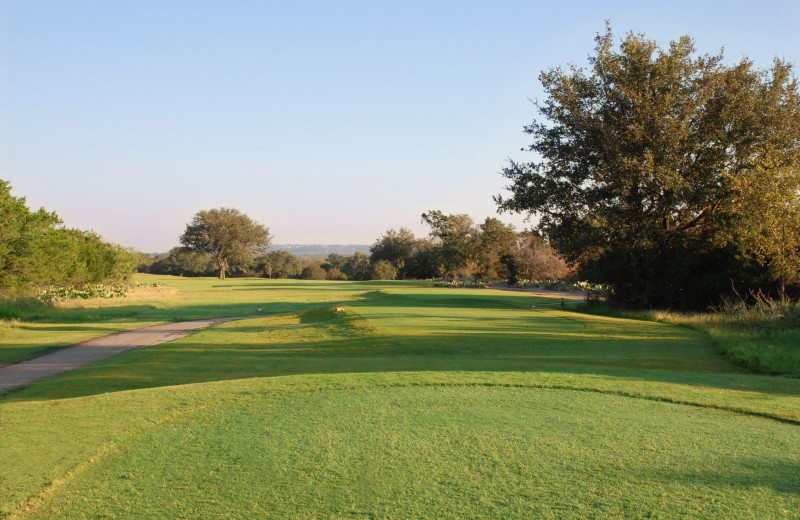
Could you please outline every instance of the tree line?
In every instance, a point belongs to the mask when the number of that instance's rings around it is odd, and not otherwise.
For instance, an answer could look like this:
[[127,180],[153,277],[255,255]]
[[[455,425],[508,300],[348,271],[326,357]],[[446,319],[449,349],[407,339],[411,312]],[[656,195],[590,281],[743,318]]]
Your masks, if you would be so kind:
[[136,269],[136,260],[131,252],[120,246],[106,242],[95,232],[66,228],[55,212],[49,212],[43,208],[33,211],[27,207],[25,198],[12,195],[10,182],[0,179],[0,295],[8,297],[27,295],[48,286],[79,286],[98,283],[125,283]]
[[180,240],[183,245],[161,255],[142,255],[139,270],[143,272],[184,276],[257,276],[269,278],[294,278],[324,280],[374,280],[453,278],[462,277],[510,281],[568,277],[572,272],[546,240],[534,231],[517,232],[514,227],[491,217],[478,225],[466,214],[448,214],[435,210],[422,214],[422,220],[431,228],[428,237],[417,237],[407,228],[389,229],[370,248],[370,255],[357,251],[352,255],[330,254],[325,259],[300,258],[282,250],[266,252],[271,237],[267,228],[231,207],[200,211],[195,215]]

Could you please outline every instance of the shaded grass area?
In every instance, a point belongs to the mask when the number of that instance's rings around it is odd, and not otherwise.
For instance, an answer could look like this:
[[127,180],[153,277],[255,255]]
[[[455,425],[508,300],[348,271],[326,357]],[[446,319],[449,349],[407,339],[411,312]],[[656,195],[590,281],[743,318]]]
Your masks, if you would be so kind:
[[[22,518],[29,507],[33,518],[177,518],[218,517],[245,518],[372,517],[401,518],[468,517],[584,517],[596,514],[618,517],[787,517],[798,510],[797,452],[800,430],[796,425],[727,412],[613,395],[630,390],[629,381],[609,376],[550,373],[426,372],[289,376],[158,388],[43,402],[5,402],[1,406],[4,434],[0,447],[11,461],[23,456],[26,463],[2,466],[0,511]],[[680,395],[681,385],[661,383],[661,395]],[[701,397],[713,399],[715,388],[685,388]],[[44,493],[17,510],[14,505],[42,487]],[[31,441],[41,448],[31,452]]]
[[739,330],[726,327],[706,327],[707,331],[723,353],[739,365],[756,372],[767,374],[786,375],[796,378],[800,378],[800,329],[790,330]]
[[454,294],[442,289],[399,286],[381,291],[369,291],[337,305],[346,305],[347,312],[338,313],[330,306],[224,324],[177,341],[125,353],[93,365],[51,378],[11,395],[12,399],[43,399],[72,397],[121,390],[251,377],[317,373],[370,372],[409,370],[489,370],[497,371],[544,370],[577,372],[674,371],[696,373],[735,373],[740,371],[708,345],[702,333],[666,324],[578,314],[559,309],[531,310],[531,303],[546,300],[526,295],[477,290]]
[[758,373],[781,375],[800,378],[800,303],[760,301],[753,305],[739,305],[717,312],[698,314],[687,314],[665,311],[628,311],[616,309],[600,303],[593,303],[576,309],[591,314],[647,320],[686,326],[707,333],[718,350],[739,366]]

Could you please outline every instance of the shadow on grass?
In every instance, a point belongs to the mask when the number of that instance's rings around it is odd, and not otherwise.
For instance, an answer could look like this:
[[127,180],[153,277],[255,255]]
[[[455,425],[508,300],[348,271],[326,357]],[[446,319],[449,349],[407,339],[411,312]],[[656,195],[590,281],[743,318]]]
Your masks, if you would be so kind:
[[766,463],[763,459],[756,462],[749,464],[739,461],[735,469],[728,468],[724,471],[720,471],[713,467],[706,467],[693,471],[675,471],[671,474],[665,475],[663,468],[645,474],[640,477],[640,481],[650,481],[663,479],[667,477],[676,482],[696,486],[703,486],[713,490],[723,485],[735,489],[749,489],[767,486],[780,493],[793,494],[800,494],[800,481],[797,477],[800,473],[800,463],[778,463],[774,462]]
[[[10,394],[6,399],[14,401],[47,400],[86,396],[109,392],[195,383],[288,375],[422,371],[443,371],[550,372],[617,376],[642,381],[689,384],[719,389],[762,391],[775,394],[798,395],[798,385],[782,388],[763,384],[762,377],[702,370],[702,358],[677,360],[663,352],[672,343],[664,340],[662,349],[652,346],[646,353],[637,347],[638,341],[619,342],[616,349],[597,350],[585,345],[568,345],[552,339],[539,345],[529,343],[529,338],[493,334],[484,342],[456,335],[437,339],[429,336],[406,336],[402,340],[378,337],[369,338],[347,337],[316,342],[279,342],[267,345],[248,343],[209,344],[191,341],[191,337],[180,341],[128,352],[94,365],[45,380]],[[256,328],[248,328],[247,333],[264,332]]]
[[[742,378],[743,371],[711,348],[702,333],[664,324],[602,318],[562,311],[550,312],[521,311],[537,298],[526,295],[450,297],[439,293],[398,295],[374,290],[351,299],[326,304],[286,302],[264,303],[263,313],[300,312],[296,323],[281,324],[234,322],[218,326],[174,342],[127,352],[78,370],[59,375],[5,395],[4,401],[48,400],[92,395],[109,392],[184,384],[272,376],[360,372],[445,371],[553,372],[612,375],[640,380],[707,386],[711,388],[761,391],[789,395],[800,394],[800,384],[766,384],[756,376]],[[196,305],[180,308],[184,319],[252,314],[253,303],[224,305]],[[426,313],[427,308],[448,308],[452,313]],[[344,313],[333,312],[334,305],[352,309]],[[511,309],[515,316],[501,315]]]

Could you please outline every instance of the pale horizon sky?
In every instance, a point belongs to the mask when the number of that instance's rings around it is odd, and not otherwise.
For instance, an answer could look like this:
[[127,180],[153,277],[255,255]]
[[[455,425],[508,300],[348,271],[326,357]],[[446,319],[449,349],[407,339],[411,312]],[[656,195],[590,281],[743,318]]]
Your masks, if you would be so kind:
[[[431,209],[470,214],[477,222],[497,213],[492,198],[506,183],[499,173],[508,158],[531,160],[531,155],[519,150],[530,142],[521,129],[536,115],[529,99],[540,97],[539,72],[572,62],[582,67],[607,19],[618,37],[628,31],[641,32],[664,45],[686,33],[694,38],[699,52],[716,53],[724,46],[729,62],[746,56],[765,69],[776,56],[797,64],[800,58],[800,2],[566,2],[348,2],[130,1],[0,1],[0,178],[11,181],[14,195],[26,197],[30,207],[56,211],[67,226],[95,230],[107,240],[150,252],[166,251],[177,244],[178,237],[196,210],[223,206],[236,207],[270,228],[275,243],[371,244],[386,229],[406,226],[423,236],[420,214]],[[522,217],[503,215],[499,218],[523,228]]]

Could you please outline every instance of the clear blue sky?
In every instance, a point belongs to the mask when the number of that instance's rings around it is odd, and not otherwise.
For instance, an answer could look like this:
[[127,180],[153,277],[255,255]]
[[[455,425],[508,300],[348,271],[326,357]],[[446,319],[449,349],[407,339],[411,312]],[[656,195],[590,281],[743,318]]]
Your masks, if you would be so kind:
[[[31,206],[56,210],[68,226],[96,230],[109,240],[150,252],[170,249],[192,215],[202,208],[234,206],[269,226],[277,243],[370,243],[389,227],[408,226],[422,234],[419,214],[429,209],[471,214],[477,221],[496,214],[492,198],[505,183],[498,173],[507,158],[526,159],[527,136],[520,131],[535,115],[528,99],[540,96],[539,71],[572,62],[583,66],[607,18],[618,35],[632,29],[664,43],[685,33],[694,37],[701,51],[714,53],[724,46],[729,60],[748,56],[763,68],[776,56],[800,63],[800,1],[581,2],[346,2],[54,1],[0,0],[0,178],[12,181],[15,194],[26,196]],[[521,218],[504,216],[504,220],[520,224]]]

